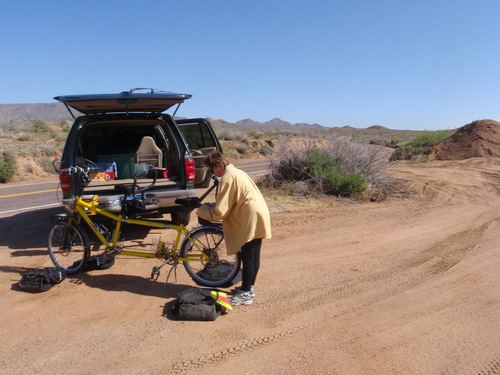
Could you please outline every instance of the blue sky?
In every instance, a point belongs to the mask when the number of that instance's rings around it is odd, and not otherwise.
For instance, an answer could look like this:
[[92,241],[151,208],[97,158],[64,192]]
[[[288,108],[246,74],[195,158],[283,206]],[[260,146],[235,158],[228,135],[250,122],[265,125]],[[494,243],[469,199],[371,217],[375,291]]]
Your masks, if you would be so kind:
[[148,87],[194,95],[179,110],[178,115],[186,117],[210,117],[234,122],[247,118],[263,122],[277,117],[292,123],[317,123],[327,126],[352,126],[362,128],[379,124],[394,129],[428,130],[456,128],[478,119],[491,118],[500,121],[500,21],[500,2],[496,0],[396,0],[254,1],[125,0],[73,1],[17,0],[3,3],[0,9],[1,86],[0,103],[51,103],[56,95],[121,92],[136,87]]

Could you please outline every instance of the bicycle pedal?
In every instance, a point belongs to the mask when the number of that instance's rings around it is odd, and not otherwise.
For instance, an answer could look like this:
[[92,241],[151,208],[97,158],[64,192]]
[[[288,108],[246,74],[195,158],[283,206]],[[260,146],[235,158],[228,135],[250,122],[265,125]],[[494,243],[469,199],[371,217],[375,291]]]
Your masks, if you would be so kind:
[[160,271],[158,267],[153,267],[151,274],[151,279],[155,281],[157,280],[160,274]]

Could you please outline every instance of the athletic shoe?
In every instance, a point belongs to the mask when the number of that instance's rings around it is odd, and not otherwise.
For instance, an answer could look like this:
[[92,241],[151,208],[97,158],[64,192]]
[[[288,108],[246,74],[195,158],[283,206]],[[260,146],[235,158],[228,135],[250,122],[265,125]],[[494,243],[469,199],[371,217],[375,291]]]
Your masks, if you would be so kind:
[[251,295],[250,297],[250,292],[243,292],[240,290],[239,292],[230,298],[230,301],[232,306],[246,305],[251,305],[253,301]]
[[[235,295],[238,294],[241,290],[241,286],[237,286],[239,287],[235,287],[232,291],[234,296]],[[252,286],[251,286],[251,291],[250,289],[249,293],[252,299],[253,298],[255,297],[254,287]]]

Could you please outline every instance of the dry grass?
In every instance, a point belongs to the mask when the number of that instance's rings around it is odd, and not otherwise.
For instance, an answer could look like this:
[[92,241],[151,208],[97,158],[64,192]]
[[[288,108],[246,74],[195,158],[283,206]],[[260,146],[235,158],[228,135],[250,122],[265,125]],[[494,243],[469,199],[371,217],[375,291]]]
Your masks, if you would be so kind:
[[269,189],[262,189],[262,192],[265,197],[271,212],[288,212],[299,211],[314,210],[314,209],[331,207],[339,204],[342,200],[336,197],[330,196],[313,196],[309,194],[304,194],[294,193],[285,190]]

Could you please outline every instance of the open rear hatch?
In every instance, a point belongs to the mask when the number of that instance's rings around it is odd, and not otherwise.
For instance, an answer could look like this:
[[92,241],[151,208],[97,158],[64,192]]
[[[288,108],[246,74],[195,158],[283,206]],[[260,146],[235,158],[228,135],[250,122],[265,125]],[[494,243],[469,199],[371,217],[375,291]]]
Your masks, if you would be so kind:
[[[132,90],[114,94],[94,94],[58,96],[53,98],[64,103],[74,118],[75,117],[69,108],[70,107],[84,114],[120,113],[139,112],[147,112],[160,113],[165,111],[175,105],[179,105],[188,99],[193,95],[167,92],[153,89],[147,89],[137,88]],[[150,92],[136,92],[140,90],[147,90]]]

